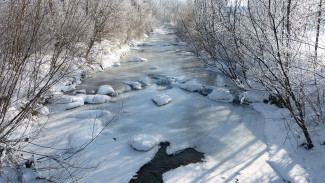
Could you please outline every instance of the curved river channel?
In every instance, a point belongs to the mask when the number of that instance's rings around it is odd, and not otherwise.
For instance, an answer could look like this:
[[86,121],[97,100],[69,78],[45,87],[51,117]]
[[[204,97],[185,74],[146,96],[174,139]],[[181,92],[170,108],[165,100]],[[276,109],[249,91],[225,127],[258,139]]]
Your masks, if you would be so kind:
[[[219,73],[207,71],[203,64],[199,62],[197,58],[186,51],[184,46],[178,42],[173,29],[168,26],[149,35],[145,42],[138,45],[122,58],[120,67],[113,67],[103,72],[98,73],[84,81],[78,88],[96,92],[99,86],[109,84],[120,94],[107,103],[99,105],[87,105],[71,110],[56,113],[51,117],[49,129],[62,129],[62,137],[69,132],[78,131],[78,127],[82,121],[68,118],[69,115],[87,110],[94,109],[108,110],[113,112],[123,100],[123,109],[117,120],[109,124],[100,137],[82,152],[82,157],[86,158],[91,162],[100,162],[98,168],[80,182],[100,182],[127,183],[134,177],[141,167],[151,161],[160,148],[159,144],[148,152],[137,151],[130,147],[129,143],[133,136],[139,134],[146,134],[154,136],[161,142],[169,142],[170,146],[164,146],[168,154],[178,153],[187,148],[194,148],[196,152],[204,153],[204,159],[200,162],[190,164],[165,172],[162,176],[163,181],[168,183],[225,182],[278,182],[279,178],[267,162],[268,158],[267,148],[264,137],[264,119],[250,107],[232,103],[222,103],[211,100],[197,92],[191,92],[180,89],[176,84],[191,79],[196,79],[203,85],[225,88],[231,90],[237,89],[226,77]],[[134,90],[126,92],[129,88],[122,82],[129,81],[137,81],[146,76],[153,80],[153,84],[141,90]],[[152,102],[152,98],[159,94],[166,94],[172,98],[172,102],[159,108]],[[145,62],[129,62],[134,56],[149,59]],[[147,182],[152,182],[149,177]],[[84,138],[79,136],[78,140]]]

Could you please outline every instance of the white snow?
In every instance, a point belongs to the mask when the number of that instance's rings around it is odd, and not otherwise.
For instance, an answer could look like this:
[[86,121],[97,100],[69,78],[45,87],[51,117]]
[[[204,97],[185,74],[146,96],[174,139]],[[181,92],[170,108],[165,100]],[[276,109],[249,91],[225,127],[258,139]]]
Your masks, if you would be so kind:
[[79,97],[83,99],[85,103],[94,104],[101,104],[107,102],[111,100],[111,97],[110,96],[98,94],[92,95],[78,94],[77,97]]
[[144,62],[148,61],[148,59],[139,57],[135,57],[131,59],[130,62]]
[[99,118],[105,116],[109,116],[112,114],[108,111],[104,110],[86,110],[88,111],[84,111],[76,112],[68,116],[70,118],[78,118],[82,119],[89,118]]
[[145,86],[150,86],[152,83],[151,79],[148,77],[144,77],[140,79],[139,82],[143,83]]
[[138,82],[128,81],[127,81],[123,82],[123,83],[130,86],[134,89],[139,90],[143,89],[142,88],[141,84]]
[[191,80],[186,82],[179,85],[180,87],[180,88],[184,89],[188,91],[195,92],[200,90],[201,88],[202,90],[202,85],[200,84],[198,80],[194,79]]
[[173,99],[169,96],[165,94],[158,94],[160,95],[156,95],[155,98],[154,96],[152,100],[159,106],[162,106],[167,104],[171,102],[172,100]]
[[131,147],[135,149],[135,150],[142,151],[148,151],[150,150],[158,144],[159,142],[157,138],[151,135],[145,134],[140,134],[136,135],[131,139],[129,143],[130,143]]
[[[320,144],[324,143],[325,135],[325,128],[318,128],[318,132],[313,132],[317,135],[312,136],[315,147],[311,150],[307,150],[303,147],[299,145],[305,141],[304,137],[300,136],[299,127],[292,121],[291,116],[288,110],[279,108],[274,105],[270,105],[261,103],[256,103],[251,105],[265,117],[265,134],[268,146],[269,158],[269,164],[278,172],[280,176],[288,182],[297,182],[301,183],[314,182],[323,182],[325,179],[324,168],[325,160],[325,146]],[[288,126],[290,123],[290,129]]]
[[106,95],[110,95],[115,93],[114,88],[113,90],[112,86],[108,85],[103,85],[99,87],[97,93],[98,94]]
[[222,88],[217,88],[213,90],[208,96],[209,99],[214,100],[220,102],[232,102],[234,98],[234,97],[229,91],[229,90]]
[[[321,145],[325,140],[325,130],[319,126],[312,137],[315,145],[313,150],[308,151],[298,145],[305,140],[297,135],[298,128],[290,119],[290,113],[284,109],[280,109],[274,106],[256,102],[260,102],[262,98],[249,92],[242,94],[245,100],[253,102],[254,111],[250,106],[240,106],[221,102],[231,102],[234,98],[227,89],[217,88],[206,98],[196,93],[185,92],[176,87],[165,91],[165,95],[175,99],[172,106],[164,107],[156,107],[150,100],[157,96],[156,86],[149,86],[147,89],[120,95],[122,99],[126,99],[122,112],[118,120],[108,126],[99,137],[82,152],[81,159],[96,164],[100,162],[100,166],[88,177],[79,181],[83,182],[128,182],[141,167],[152,159],[157,150],[159,141],[169,141],[172,145],[167,149],[167,153],[173,153],[188,147],[195,147],[198,151],[206,153],[204,162],[180,167],[163,174],[164,183],[176,183],[191,182],[200,183],[233,182],[255,183],[264,182],[282,183],[286,181],[303,183],[312,182],[323,182],[325,178],[325,146]],[[103,126],[104,119],[112,117],[108,110],[112,108],[117,108],[119,99],[114,98],[112,103],[105,103],[99,106],[90,105],[72,110],[54,114],[49,120],[49,127],[43,130],[54,136],[47,139],[41,139],[39,144],[54,145],[61,147],[68,147],[88,143]],[[52,106],[62,106],[66,109],[78,103],[83,105],[83,97],[69,97]],[[191,91],[198,91],[202,86],[199,82],[191,80],[183,84],[179,87]],[[141,150],[152,149],[146,152],[138,152],[131,148],[130,144]],[[9,176],[10,171],[3,168],[3,174]],[[155,43],[151,46],[158,46],[162,44]],[[216,100],[220,102],[215,102],[208,99]],[[291,128],[286,125],[290,122]],[[134,82],[126,82],[130,85]],[[3,156],[0,161],[3,163]],[[263,116],[256,112],[260,112]]]

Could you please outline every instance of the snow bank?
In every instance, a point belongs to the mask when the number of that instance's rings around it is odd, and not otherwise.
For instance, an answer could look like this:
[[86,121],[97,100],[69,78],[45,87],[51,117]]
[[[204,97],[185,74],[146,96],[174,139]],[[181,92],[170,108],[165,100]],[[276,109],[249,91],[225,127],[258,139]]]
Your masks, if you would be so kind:
[[138,134],[140,135],[135,135],[129,143],[130,143],[131,147],[135,149],[135,150],[142,151],[148,151],[157,145],[159,142],[157,138],[151,135],[143,134]]
[[187,90],[187,91],[196,92],[202,89],[202,85],[195,79],[188,81],[179,85],[180,87],[181,88]]
[[95,95],[90,95],[80,94],[76,96],[79,97],[83,99],[85,103],[94,104],[101,104],[107,102],[111,100],[111,97],[110,97],[106,95],[97,94]]
[[67,136],[65,140],[67,142],[66,144],[66,148],[70,150],[68,151],[71,153],[77,152],[76,151],[91,141],[94,137],[94,135],[98,134],[102,129],[103,127],[103,123],[101,120],[97,119],[88,118],[86,119],[80,120],[79,119],[78,124],[74,124],[76,125],[78,130],[73,130],[75,131],[68,132]]
[[82,111],[74,113],[68,116],[68,118],[77,118],[81,119],[90,118],[99,118],[104,116],[108,116],[112,114],[108,111],[104,110],[88,110],[86,111]]
[[172,100],[172,98],[167,95],[163,94],[161,94],[156,96],[151,100],[154,102],[159,106],[165,105],[171,102]]
[[[325,180],[324,169],[325,157],[324,153],[325,149],[319,143],[314,143],[315,148],[309,151],[298,145],[304,141],[304,137],[297,136],[293,135],[298,132],[299,129],[295,123],[291,123],[290,122],[290,113],[287,109],[279,108],[274,105],[260,103],[256,103],[252,105],[254,109],[262,114],[265,119],[265,134],[268,147],[269,156],[270,156],[268,163],[275,169],[286,182],[297,182],[301,183],[314,182],[322,182]],[[290,123],[290,130],[285,126]]]
[[143,83],[145,86],[150,86],[152,83],[151,79],[148,77],[144,77],[140,79],[139,82]]
[[209,99],[218,101],[219,102],[232,102],[234,98],[235,97],[231,94],[230,94],[229,90],[222,88],[217,88],[213,90],[208,96]]
[[109,85],[103,85],[99,87],[98,90],[97,94],[107,95],[111,95],[115,94],[115,92],[113,88]]
[[148,61],[148,59],[139,57],[135,57],[131,59],[130,62],[144,62]]
[[142,88],[141,84],[138,82],[128,81],[127,81],[123,82],[123,83],[130,86],[131,87],[133,88],[131,89],[141,90]]

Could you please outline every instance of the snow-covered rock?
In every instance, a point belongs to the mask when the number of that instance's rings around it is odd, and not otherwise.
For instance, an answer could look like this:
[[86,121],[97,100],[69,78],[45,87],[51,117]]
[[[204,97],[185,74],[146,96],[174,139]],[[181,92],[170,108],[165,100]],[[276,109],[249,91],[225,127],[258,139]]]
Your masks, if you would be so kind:
[[151,79],[148,77],[144,77],[140,79],[139,82],[143,83],[145,86],[150,86],[152,83]]
[[128,81],[127,81],[123,82],[123,83],[132,87],[132,89],[141,90],[142,88],[140,83],[138,82]]
[[161,94],[156,96],[151,100],[154,102],[159,106],[165,105],[171,102],[172,100],[173,99],[169,96],[164,94]]
[[142,151],[148,151],[156,146],[159,142],[157,138],[151,135],[143,134],[138,134],[140,135],[136,135],[130,140],[129,144],[130,142],[131,147],[135,149],[135,150]]
[[62,111],[71,109],[82,106],[84,105],[84,101],[83,98],[75,96],[68,96],[64,98],[68,99],[70,99],[65,101],[72,101],[69,103],[64,103],[54,104],[50,106],[50,111]]
[[113,88],[111,87],[113,86],[107,85],[103,85],[99,87],[97,93],[97,94],[108,95],[113,95],[115,92]]
[[160,67],[156,66],[153,66],[149,68],[152,70],[156,70]]
[[256,92],[252,91],[245,91],[247,92],[242,92],[239,96],[240,103],[254,103],[259,102],[259,103],[263,102],[265,98],[260,94]]
[[209,99],[214,100],[221,102],[232,102],[234,100],[234,96],[229,92],[229,90],[222,88],[217,88],[213,90],[208,96]]
[[187,91],[196,92],[202,89],[202,85],[195,79],[188,81],[179,85],[180,87],[181,88],[187,90]]
[[148,59],[139,57],[135,57],[131,59],[130,62],[144,62],[148,61]]
[[108,116],[112,114],[108,111],[104,110],[88,110],[86,111],[82,111],[74,113],[73,114],[68,116],[70,118],[77,118],[81,119],[92,118],[99,118],[104,116]]
[[110,97],[106,95],[97,94],[95,95],[90,95],[81,94],[77,95],[79,97],[83,98],[83,99],[85,103],[94,104],[101,104],[107,102],[111,100],[111,97]]

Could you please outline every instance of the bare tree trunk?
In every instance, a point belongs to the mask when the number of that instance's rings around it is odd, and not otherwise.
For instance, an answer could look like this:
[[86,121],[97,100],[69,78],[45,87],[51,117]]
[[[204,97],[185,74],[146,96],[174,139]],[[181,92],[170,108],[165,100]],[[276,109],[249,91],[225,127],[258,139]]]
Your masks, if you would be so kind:
[[320,0],[319,3],[319,8],[317,20],[316,34],[315,49],[315,60],[317,60],[318,54],[318,46],[319,42],[320,28],[321,20],[322,12],[321,7],[322,9],[322,0]]

